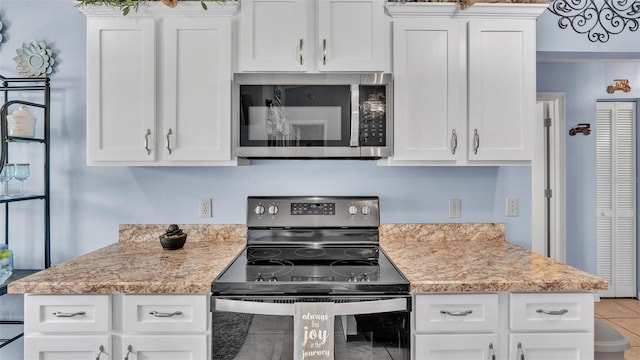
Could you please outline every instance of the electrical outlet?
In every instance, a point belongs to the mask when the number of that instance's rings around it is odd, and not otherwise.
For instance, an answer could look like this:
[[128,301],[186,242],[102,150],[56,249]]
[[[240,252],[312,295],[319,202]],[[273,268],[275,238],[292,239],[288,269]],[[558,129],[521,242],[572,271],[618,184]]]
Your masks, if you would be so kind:
[[518,216],[519,208],[519,203],[518,198],[507,198],[506,207],[506,216],[512,217],[516,217]]
[[212,199],[208,198],[201,198],[199,203],[199,207],[200,217],[203,218],[208,218],[212,217]]
[[460,218],[461,216],[461,200],[459,199],[449,199],[449,218]]

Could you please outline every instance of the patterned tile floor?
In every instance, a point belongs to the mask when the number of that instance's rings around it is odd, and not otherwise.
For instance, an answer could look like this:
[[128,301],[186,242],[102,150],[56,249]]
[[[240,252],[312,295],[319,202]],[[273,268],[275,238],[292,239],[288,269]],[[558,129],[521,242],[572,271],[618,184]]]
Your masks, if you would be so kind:
[[601,319],[606,322],[614,328],[629,340],[631,348],[625,352],[624,360],[640,360],[640,301],[635,299],[619,298],[613,298],[609,299],[601,299],[601,302],[595,304],[595,317]]

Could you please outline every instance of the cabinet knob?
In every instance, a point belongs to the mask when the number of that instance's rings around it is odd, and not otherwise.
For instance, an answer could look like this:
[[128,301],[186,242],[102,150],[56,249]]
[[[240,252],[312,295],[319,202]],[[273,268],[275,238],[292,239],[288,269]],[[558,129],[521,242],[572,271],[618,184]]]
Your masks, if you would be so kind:
[[148,155],[150,155],[151,151],[149,147],[149,138],[151,134],[150,129],[147,129],[147,130],[144,137],[144,147],[147,152]]
[[453,311],[441,310],[440,312],[441,314],[445,314],[451,316],[466,316],[470,314],[472,314],[472,310],[457,311]]
[[473,151],[475,155],[476,153],[477,155],[480,144],[480,140],[479,133],[477,129],[474,129],[474,144]]
[[86,313],[83,311],[82,311],[71,313],[56,311],[52,313],[55,317],[65,318],[69,318],[81,315],[85,315]]
[[327,40],[325,39],[323,39],[323,44],[322,49],[323,47],[322,54],[323,52],[322,59],[323,65],[326,65],[326,61],[327,47]]
[[537,308],[536,313],[542,313],[544,314],[557,316],[566,314],[567,312],[568,314],[568,309],[554,310],[550,310],[538,309]]
[[172,317],[178,315],[182,315],[182,312],[180,311],[176,311],[172,313],[162,312],[154,311],[150,311],[149,314],[154,316],[155,317]]
[[303,41],[302,37],[299,41],[299,61],[300,65],[303,65]]
[[172,135],[172,130],[173,129],[169,128],[166,137],[166,147],[168,151],[169,154],[172,154],[172,150],[170,144],[170,135]]

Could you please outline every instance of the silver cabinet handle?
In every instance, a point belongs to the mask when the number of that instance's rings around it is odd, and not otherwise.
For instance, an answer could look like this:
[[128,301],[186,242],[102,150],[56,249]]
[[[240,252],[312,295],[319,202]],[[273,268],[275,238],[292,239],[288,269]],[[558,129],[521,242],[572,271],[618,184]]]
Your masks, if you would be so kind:
[[107,354],[104,351],[104,346],[102,345],[100,345],[95,359],[98,360],[100,360],[101,354]]
[[72,313],[60,312],[61,311],[56,311],[52,313],[54,316],[64,318],[69,318],[81,315],[85,315],[86,313],[83,311],[76,312]]
[[166,137],[166,147],[168,151],[169,154],[172,154],[172,150],[170,144],[170,135],[172,134],[172,130],[173,129],[169,128]]
[[480,139],[479,134],[477,129],[474,129],[474,154],[477,154],[480,144]]
[[536,313],[543,313],[549,315],[555,315],[553,316],[563,315],[567,313],[568,313],[568,311],[567,309],[555,310],[550,310],[538,309],[537,308]]
[[451,152],[454,156],[455,155],[457,148],[458,143],[457,134],[455,129],[452,130],[451,141]]
[[489,346],[489,359],[491,360],[495,360],[496,358],[494,348],[492,343],[490,343]]
[[303,65],[303,41],[302,37],[299,41],[299,59],[300,65]]
[[322,57],[323,65],[326,65],[326,61],[327,45],[327,40],[325,39],[323,39],[323,53]]
[[519,342],[517,346],[518,353],[517,357],[518,355],[519,360],[525,360],[525,358],[524,351],[523,351],[521,343]]
[[441,314],[445,314],[451,316],[466,316],[472,313],[472,310],[458,311],[453,311],[441,310],[440,312]]
[[149,137],[151,134],[150,129],[147,129],[146,133],[145,134],[144,147],[147,152],[148,155],[150,155],[151,149],[150,151],[149,144]]
[[150,311],[149,314],[154,316],[157,317],[172,317],[178,315],[182,315],[182,312],[180,311],[176,311],[172,313],[162,312],[154,311]]
[[134,354],[133,350],[131,345],[128,345],[127,348],[127,353],[125,355],[124,360],[129,360],[129,356],[130,354]]

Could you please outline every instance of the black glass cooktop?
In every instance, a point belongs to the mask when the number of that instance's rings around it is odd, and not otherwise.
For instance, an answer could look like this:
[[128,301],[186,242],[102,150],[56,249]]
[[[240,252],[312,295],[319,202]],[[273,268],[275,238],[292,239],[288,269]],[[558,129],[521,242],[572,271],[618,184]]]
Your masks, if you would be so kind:
[[342,246],[320,247],[292,246],[277,247],[259,246],[249,246],[213,281],[212,292],[216,295],[262,295],[266,294],[289,295],[318,294],[393,294],[409,292],[409,284],[407,280],[378,246]]

